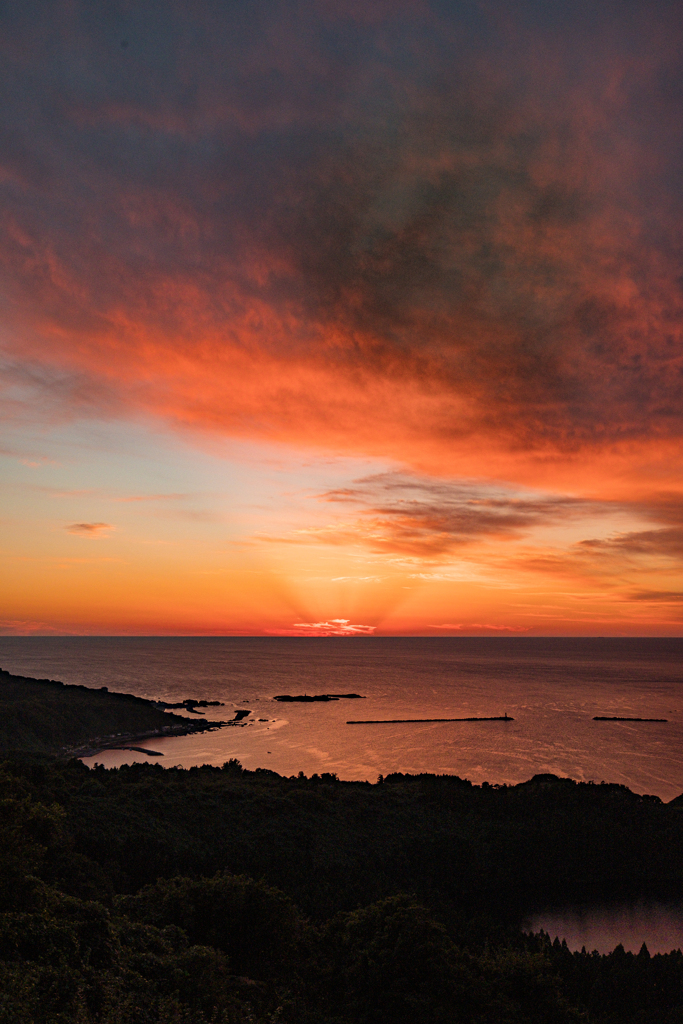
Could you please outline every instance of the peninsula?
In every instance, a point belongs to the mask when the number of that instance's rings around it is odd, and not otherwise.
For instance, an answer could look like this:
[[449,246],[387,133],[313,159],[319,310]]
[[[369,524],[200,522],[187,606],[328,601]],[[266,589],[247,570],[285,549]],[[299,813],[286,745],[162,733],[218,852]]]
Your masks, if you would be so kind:
[[18,750],[74,757],[86,756],[106,748],[130,747],[138,741],[164,736],[177,736],[218,728],[228,724],[222,721],[192,720],[162,709],[159,703],[127,693],[112,692],[106,687],[96,689],[49,679],[37,679],[14,675],[0,668],[0,754]]

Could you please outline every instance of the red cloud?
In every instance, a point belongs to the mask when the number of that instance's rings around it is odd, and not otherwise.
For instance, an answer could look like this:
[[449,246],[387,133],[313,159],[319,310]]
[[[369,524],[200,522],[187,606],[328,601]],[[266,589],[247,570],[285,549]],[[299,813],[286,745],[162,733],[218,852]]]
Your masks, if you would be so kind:
[[[623,17],[613,5],[576,9],[495,3],[462,18],[458,5],[347,3],[334,14],[330,4],[272,5],[256,16],[207,0],[169,10],[163,36],[147,24],[145,12],[127,15],[148,58],[111,45],[111,31],[77,0],[67,10],[22,5],[4,38],[2,210],[0,266],[14,377],[4,407],[19,416],[21,396],[55,416],[144,410],[186,428],[390,457],[435,472],[541,480],[558,464],[585,488],[589,472],[599,488],[608,462],[613,477],[652,463],[653,451],[676,479],[680,461],[683,297],[680,289],[679,98],[681,15],[675,5],[656,3]],[[44,31],[35,37],[36,12]]]

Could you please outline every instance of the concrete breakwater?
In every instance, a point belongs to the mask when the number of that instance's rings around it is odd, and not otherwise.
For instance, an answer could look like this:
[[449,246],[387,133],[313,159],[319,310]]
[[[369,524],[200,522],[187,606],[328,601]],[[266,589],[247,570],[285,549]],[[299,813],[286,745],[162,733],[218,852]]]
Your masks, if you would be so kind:
[[421,723],[444,722],[471,722],[494,721],[515,721],[511,716],[504,715],[504,716],[482,717],[448,718],[413,719],[391,720],[349,720],[345,724],[404,724]]
[[594,716],[593,721],[614,721],[637,722],[668,722],[668,719],[660,718],[622,717],[624,716]]

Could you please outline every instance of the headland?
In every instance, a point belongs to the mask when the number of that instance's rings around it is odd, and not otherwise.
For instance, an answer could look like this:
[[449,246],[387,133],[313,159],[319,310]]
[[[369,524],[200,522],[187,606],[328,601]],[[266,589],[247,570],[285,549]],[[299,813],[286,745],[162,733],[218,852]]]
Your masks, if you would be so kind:
[[126,693],[114,692],[105,687],[95,689],[79,684],[66,684],[57,680],[16,676],[0,668],[0,753],[18,751],[53,754],[65,757],[90,756],[107,748],[127,747],[155,737],[179,736],[219,728],[229,724],[223,721],[191,720],[162,709],[157,702]]

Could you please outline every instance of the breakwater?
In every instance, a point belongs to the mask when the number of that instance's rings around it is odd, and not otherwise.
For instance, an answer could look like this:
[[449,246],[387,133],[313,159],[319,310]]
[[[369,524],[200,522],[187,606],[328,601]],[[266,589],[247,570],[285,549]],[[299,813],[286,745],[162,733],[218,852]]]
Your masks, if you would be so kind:
[[511,716],[503,715],[505,716],[479,717],[453,718],[406,719],[390,720],[349,720],[345,724],[402,724],[423,723],[446,722],[471,722],[494,721],[515,721]]
[[636,722],[668,722],[668,719],[662,718],[648,718],[634,717],[612,716],[594,716],[593,721],[613,721]]

